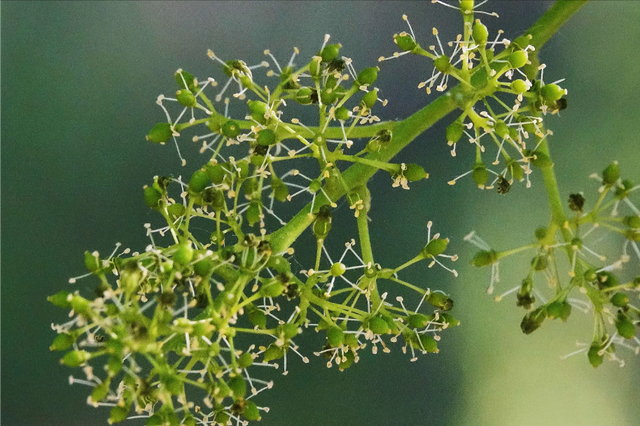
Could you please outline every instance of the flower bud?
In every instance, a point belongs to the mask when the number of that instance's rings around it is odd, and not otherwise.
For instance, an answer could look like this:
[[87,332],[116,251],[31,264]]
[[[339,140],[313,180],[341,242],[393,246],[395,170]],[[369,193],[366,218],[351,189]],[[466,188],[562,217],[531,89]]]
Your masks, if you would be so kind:
[[344,332],[339,326],[333,326],[327,329],[327,340],[329,344],[333,347],[339,347],[343,344],[344,340]]
[[628,305],[629,301],[629,297],[626,294],[619,292],[613,295],[610,300],[613,305],[617,307],[624,308]]
[[314,92],[310,87],[301,87],[296,93],[295,97],[295,101],[301,104],[306,105],[312,103],[312,96]]
[[283,294],[284,290],[284,286],[277,278],[273,278],[262,284],[259,291],[261,296],[266,297],[277,297]]
[[127,419],[129,413],[129,409],[127,409],[118,405],[116,405],[111,409],[110,414],[108,421],[109,424],[112,424],[121,422]]
[[636,332],[635,327],[631,319],[627,315],[622,312],[619,312],[615,323],[616,328],[620,336],[626,339],[634,339]]
[[188,187],[189,191],[196,194],[200,193],[205,189],[209,182],[208,174],[203,170],[196,170],[192,175],[189,182]]
[[600,345],[594,342],[590,347],[587,354],[590,364],[595,368],[602,364],[604,358],[604,354],[600,354]]
[[640,216],[626,216],[624,219],[624,224],[633,229],[639,229],[640,227]]
[[222,126],[222,132],[224,136],[231,139],[236,137],[240,134],[241,130],[239,125],[236,121],[232,120],[227,120]]
[[423,179],[428,178],[428,174],[425,172],[424,168],[417,164],[410,163],[406,165],[406,170],[404,170],[403,174],[408,181],[418,181]]
[[620,177],[620,172],[619,167],[617,162],[613,162],[613,163],[606,167],[603,172],[603,185],[611,186],[617,182]]
[[368,327],[373,333],[378,335],[387,333],[389,330],[389,326],[382,316],[377,315],[370,318]]
[[366,85],[370,85],[374,83],[377,78],[377,74],[379,69],[378,67],[369,67],[364,69],[358,74],[356,82],[359,86]]
[[481,46],[485,44],[488,38],[488,30],[485,25],[481,23],[479,19],[476,19],[472,31],[472,36],[474,40],[477,44]]
[[377,101],[377,97],[378,89],[373,89],[365,94],[362,98],[361,103],[362,104],[368,108],[372,108],[376,101]]
[[176,98],[180,104],[186,107],[192,108],[196,105],[197,101],[194,95],[190,90],[186,89],[181,89],[176,92]]
[[327,63],[332,61],[336,58],[338,57],[341,46],[341,44],[327,44],[322,50],[320,54],[322,61]]
[[427,296],[425,300],[433,306],[439,309],[447,311],[452,309],[453,305],[453,300],[446,295],[442,293],[438,292],[432,292]]
[[340,107],[335,110],[335,116],[337,120],[344,121],[348,120],[351,116],[351,113],[348,108],[342,107]]
[[181,244],[173,255],[173,261],[180,265],[185,266],[189,264],[193,258],[194,252],[190,242],[186,242],[188,243]]
[[270,361],[282,358],[284,355],[284,349],[274,344],[270,344],[267,348],[263,354],[263,360],[266,364]]
[[443,253],[446,249],[448,245],[449,241],[448,239],[438,238],[434,238],[422,249],[421,254],[424,258],[434,257]]
[[411,35],[405,32],[403,32],[393,36],[394,41],[399,48],[403,51],[411,51],[416,48],[417,44]]
[[512,81],[510,85],[511,90],[513,90],[516,94],[520,94],[524,93],[529,90],[530,85],[531,84],[526,81],[521,79],[517,79],[513,81]]
[[555,84],[548,84],[540,88],[540,93],[545,102],[552,103],[560,99],[564,95],[566,94],[566,90],[561,88]]
[[172,137],[173,133],[170,123],[159,123],[154,126],[146,136],[146,140],[156,143],[164,143],[168,141]]
[[315,220],[313,226],[313,232],[317,239],[324,240],[328,234],[331,228],[332,217],[331,208],[329,205],[323,205],[318,212]]
[[526,51],[522,50],[517,50],[510,54],[508,58],[508,63],[512,69],[517,69],[523,67],[528,61],[528,55]]
[[71,334],[65,333],[61,333],[56,336],[49,348],[52,351],[66,350],[72,347],[73,344],[76,340],[76,336]]
[[75,350],[66,353],[60,362],[65,365],[71,367],[78,367],[84,364],[91,358],[91,354],[89,352],[82,350]]
[[260,329],[265,329],[267,320],[266,314],[261,310],[252,305],[252,309],[247,308],[248,319],[254,327],[258,327]]
[[451,145],[455,143],[460,139],[464,132],[464,126],[460,121],[456,120],[449,125],[446,129],[446,136],[448,144]]
[[448,74],[451,70],[452,66],[450,62],[450,58],[446,55],[441,55],[434,60],[434,67],[440,72],[444,74]]
[[472,261],[472,265],[478,267],[482,267],[487,266],[494,263],[498,260],[497,254],[494,250],[489,251],[484,250],[477,252]]

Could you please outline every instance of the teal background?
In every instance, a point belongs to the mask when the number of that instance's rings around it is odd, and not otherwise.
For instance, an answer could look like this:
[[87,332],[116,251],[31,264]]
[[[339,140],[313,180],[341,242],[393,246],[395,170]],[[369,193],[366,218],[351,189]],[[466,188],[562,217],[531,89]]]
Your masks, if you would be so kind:
[[[181,66],[199,77],[222,75],[206,56],[208,47],[224,58],[238,57],[254,64],[262,60],[265,47],[286,63],[294,45],[303,52],[299,64],[317,51],[326,32],[344,45],[342,53],[353,58],[358,67],[371,66],[394,50],[391,34],[405,30],[402,13],[407,13],[421,43],[432,44],[431,27],[436,26],[447,40],[459,32],[459,18],[454,11],[422,2],[2,2],[2,416],[6,425],[104,425],[109,411],[86,406],[87,388],[67,385],[70,370],[58,364],[59,354],[47,351],[54,334],[49,323],[65,321],[64,313],[46,303],[46,296],[70,287],[68,277],[83,273],[83,250],[111,251],[116,240],[137,251],[147,244],[142,223],[157,220],[143,203],[140,190],[155,174],[191,174],[194,160],[182,172],[172,146],[156,146],[143,141],[148,128],[165,117],[154,102],[158,94],[174,91],[173,73]],[[342,374],[312,356],[317,339],[301,346],[312,359],[310,366],[294,361],[289,375],[276,377],[275,389],[260,395],[258,403],[273,408],[262,419],[262,425],[559,425],[639,425],[640,406],[637,402],[640,361],[629,351],[620,351],[628,365],[621,370],[611,362],[594,371],[582,356],[560,361],[558,356],[574,351],[576,340],[589,341],[591,333],[590,317],[575,312],[567,324],[550,323],[529,337],[518,330],[522,312],[511,297],[498,304],[484,294],[489,272],[468,267],[473,251],[461,238],[473,228],[496,247],[509,247],[530,239],[532,231],[549,220],[543,188],[536,175],[533,188],[516,185],[506,197],[475,190],[469,179],[450,187],[445,181],[467,169],[473,151],[462,145],[456,160],[449,157],[441,124],[422,136],[399,156],[399,160],[420,162],[432,176],[408,191],[392,190],[387,177],[377,176],[373,182],[372,236],[378,262],[395,266],[425,243],[427,219],[435,221],[435,230],[453,239],[451,249],[460,254],[459,279],[423,265],[407,270],[406,280],[452,293],[463,326],[442,334],[441,354],[422,357],[414,364],[395,347],[391,354],[363,355],[359,364]],[[565,77],[570,108],[548,122],[554,133],[551,144],[563,197],[583,189],[589,201],[598,184],[586,178],[617,158],[626,177],[640,181],[638,56],[640,3],[596,0],[588,4],[559,31],[541,53],[547,82]],[[432,99],[414,87],[432,71],[419,57],[383,63],[378,85],[390,104],[378,114],[384,119],[403,118]],[[536,20],[550,3],[505,1],[482,7],[500,12],[501,19],[483,18],[493,34],[500,27],[513,38]],[[502,263],[502,283],[497,292],[519,283],[529,260],[522,258]],[[336,245],[356,234],[351,225],[339,228]],[[197,148],[184,142],[182,151],[195,160]]]

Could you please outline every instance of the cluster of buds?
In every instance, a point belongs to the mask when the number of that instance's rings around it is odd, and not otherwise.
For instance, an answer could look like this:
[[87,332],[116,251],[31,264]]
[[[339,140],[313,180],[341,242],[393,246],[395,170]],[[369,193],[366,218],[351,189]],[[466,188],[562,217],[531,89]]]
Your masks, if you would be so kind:
[[[83,367],[86,378],[71,377],[70,382],[91,386],[90,405],[111,407],[110,423],[146,416],[148,425],[215,425],[242,424],[259,419],[268,408],[257,406],[253,398],[273,383],[254,377],[258,368],[287,368],[287,357],[293,354],[308,362],[294,339],[309,327],[326,333],[326,345],[316,352],[343,370],[358,360],[358,351],[370,344],[374,353],[401,338],[415,361],[417,353],[436,353],[441,331],[459,322],[447,312],[454,306],[447,294],[404,282],[397,272],[423,259],[457,273],[442,262],[455,261],[457,257],[445,254],[449,240],[428,230],[427,243],[419,255],[393,270],[373,262],[366,225],[371,202],[366,186],[352,187],[339,164],[352,163],[389,173],[393,184],[408,189],[408,183],[425,179],[428,175],[419,164],[393,164],[378,158],[393,142],[392,123],[380,123],[372,108],[386,104],[376,90],[377,66],[356,72],[351,59],[340,55],[340,44],[329,44],[327,35],[318,54],[300,68],[294,64],[298,49],[283,68],[268,51],[264,51],[278,70],[267,71],[267,77],[277,77],[274,85],[259,86],[253,71],[271,66],[267,61],[253,67],[240,60],[223,61],[209,50],[209,57],[220,66],[228,79],[213,97],[206,94],[219,83],[211,77],[204,84],[182,68],[175,73],[176,97],[157,97],[167,119],[152,128],[146,139],[160,145],[173,139],[183,164],[178,137],[190,131],[209,158],[187,178],[158,176],[142,189],[145,204],[165,219],[160,228],[145,224],[150,243],[143,252],[116,251],[104,259],[97,252],[85,253],[88,280],[70,279],[74,285],[96,280],[94,295],[86,285],[50,296],[49,300],[58,307],[70,310],[69,322],[52,326],[58,334],[50,349],[65,352],[61,362],[70,367]],[[290,261],[295,249],[274,237],[290,231],[277,207],[307,193],[307,206],[298,214],[310,219],[318,245],[315,265],[304,270],[294,270]],[[333,262],[323,242],[331,235],[332,210],[343,194],[354,211],[363,249],[358,253],[352,240],[338,261]],[[318,126],[306,126],[297,119],[282,120],[287,106],[308,107],[318,110]],[[381,279],[412,290],[416,297],[415,309],[406,307],[403,298],[377,292]],[[227,90],[237,84],[237,90],[231,97],[247,107],[243,118],[230,118],[230,98],[222,98]],[[178,105],[177,117],[165,104]],[[363,144],[348,155],[356,139]],[[317,170],[309,177],[299,170]]]
[[[633,304],[640,289],[640,210],[630,199],[640,188],[629,180],[621,179],[619,165],[615,162],[605,168],[602,175],[591,175],[601,183],[591,209],[586,210],[586,197],[581,193],[572,193],[568,199],[568,212],[562,225],[553,221],[548,227],[538,228],[535,232],[535,242],[507,251],[495,251],[474,233],[469,234],[466,239],[481,249],[475,256],[472,263],[477,267],[492,266],[491,281],[488,292],[492,292],[495,284],[499,282],[499,262],[505,257],[523,251],[534,251],[529,272],[519,285],[498,296],[497,301],[509,294],[516,293],[516,304],[528,310],[521,323],[521,330],[527,335],[538,329],[546,319],[559,319],[566,321],[574,308],[594,316],[594,339],[570,355],[586,352],[590,363],[595,367],[600,365],[606,357],[624,365],[624,361],[616,356],[616,345],[630,349],[636,354],[640,353],[640,340],[636,335],[636,326],[640,321],[640,308]],[[613,260],[602,254],[606,248],[598,249],[597,243],[619,241],[620,250]],[[566,259],[567,271],[563,273],[560,260]],[[540,280],[547,285],[536,285]]]
[[[530,44],[531,35],[524,35],[512,41],[503,37],[503,31],[498,31],[494,38],[490,38],[489,29],[478,19],[474,19],[474,12],[494,16],[498,14],[478,11],[474,1],[461,1],[456,7],[440,1],[433,1],[460,11],[463,19],[463,33],[458,35],[454,41],[443,43],[436,28],[431,31],[437,43],[425,49],[418,43],[406,15],[402,16],[409,26],[409,32],[402,32],[394,35],[394,41],[400,50],[389,57],[381,57],[380,62],[409,54],[423,56],[433,61],[433,71],[431,77],[417,85],[430,95],[432,88],[442,92],[447,90],[451,79],[460,83],[449,91],[462,113],[446,128],[446,138],[453,157],[457,155],[457,144],[464,139],[475,145],[475,161],[467,171],[448,182],[452,185],[465,176],[471,175],[476,185],[483,189],[496,188],[499,193],[505,194],[514,182],[526,180],[529,188],[532,166],[543,167],[551,165],[548,156],[537,149],[551,131],[545,131],[542,125],[542,116],[548,113],[555,113],[567,107],[566,97],[567,90],[558,85],[561,81],[544,83],[544,65],[538,65],[534,55],[535,47]],[[487,145],[495,145],[495,156],[491,162],[495,169],[489,168],[486,163]],[[452,50],[447,53],[445,46]]]

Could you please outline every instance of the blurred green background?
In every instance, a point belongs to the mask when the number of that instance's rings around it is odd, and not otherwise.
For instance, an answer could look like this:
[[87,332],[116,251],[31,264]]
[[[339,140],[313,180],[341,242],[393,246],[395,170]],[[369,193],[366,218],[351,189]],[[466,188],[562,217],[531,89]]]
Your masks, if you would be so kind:
[[[436,25],[447,40],[460,31],[458,13],[426,2],[6,2],[2,2],[2,419],[8,425],[104,425],[109,411],[86,406],[87,388],[67,385],[70,370],[58,364],[59,354],[47,351],[54,334],[49,323],[65,321],[64,313],[46,303],[46,296],[69,287],[68,278],[83,272],[83,250],[110,252],[117,240],[136,251],[148,244],[142,224],[156,219],[142,201],[141,187],[157,174],[191,174],[192,168],[181,169],[173,147],[146,144],[143,137],[151,126],[165,118],[154,102],[158,94],[174,92],[173,72],[181,66],[200,78],[222,75],[206,56],[208,47],[224,58],[244,58],[249,64],[261,61],[266,47],[285,63],[295,45],[302,51],[299,63],[316,53],[326,32],[344,45],[342,53],[353,58],[358,67],[376,65],[378,57],[393,52],[392,34],[406,29],[400,15],[407,13],[421,43],[432,44],[431,28]],[[517,184],[507,196],[477,191],[467,179],[450,188],[445,181],[466,170],[474,154],[464,145],[455,159],[449,157],[442,124],[413,143],[398,159],[417,159],[431,174],[429,181],[413,185],[411,191],[392,190],[386,176],[373,179],[372,233],[378,262],[392,266],[418,250],[426,239],[426,222],[433,219],[437,231],[452,238],[452,250],[460,254],[459,279],[422,265],[405,273],[406,280],[451,292],[462,326],[444,333],[440,354],[422,357],[414,364],[396,348],[391,354],[364,355],[358,365],[343,373],[326,369],[323,360],[313,358],[310,366],[293,362],[289,376],[278,376],[273,390],[260,395],[258,403],[272,408],[260,424],[269,425],[582,425],[640,425],[640,406],[637,402],[640,361],[629,350],[620,354],[628,361],[624,370],[609,362],[594,371],[582,355],[562,362],[559,357],[575,350],[575,340],[590,341],[591,318],[576,311],[567,324],[547,323],[530,337],[518,330],[522,313],[511,297],[498,304],[485,294],[489,271],[468,267],[474,249],[461,240],[473,228],[498,249],[529,240],[533,230],[549,220],[543,188],[536,175],[532,189]],[[584,190],[589,201],[598,184],[586,178],[617,158],[626,177],[640,181],[639,58],[634,49],[640,44],[640,2],[595,1],[585,6],[542,50],[547,82],[566,77],[569,108],[549,121],[554,133],[551,143],[562,195]],[[390,104],[378,114],[384,119],[405,117],[432,99],[415,86],[432,72],[423,60],[408,57],[382,64],[378,85]],[[499,12],[501,19],[483,18],[493,33],[500,28],[512,39],[541,15],[551,2],[502,1],[482,7]],[[527,258],[502,264],[502,281],[497,293],[519,283],[527,266]],[[184,142],[183,152],[195,159],[197,148]],[[310,355],[317,347],[302,347]]]

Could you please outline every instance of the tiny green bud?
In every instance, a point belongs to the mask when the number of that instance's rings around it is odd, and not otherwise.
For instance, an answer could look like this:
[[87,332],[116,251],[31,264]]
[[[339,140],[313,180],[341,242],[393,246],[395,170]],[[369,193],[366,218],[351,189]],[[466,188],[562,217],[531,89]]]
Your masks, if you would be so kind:
[[403,51],[412,51],[418,45],[411,35],[405,32],[403,32],[393,36],[394,41],[399,48]]
[[460,121],[456,120],[449,125],[446,129],[446,136],[448,144],[453,144],[457,142],[462,136],[464,132],[464,126]]
[[508,62],[512,69],[517,69],[523,67],[528,61],[528,55],[526,51],[522,50],[517,50],[510,54],[508,58]]
[[425,300],[433,306],[439,309],[447,311],[452,309],[453,305],[453,300],[446,295],[442,293],[438,292],[432,292],[427,296]]
[[440,72],[444,74],[448,74],[451,70],[452,66],[450,62],[450,58],[446,55],[441,55],[434,60],[434,67]]
[[76,339],[75,335],[65,333],[61,333],[56,336],[49,348],[52,351],[67,350],[72,346]]
[[295,97],[295,101],[301,104],[306,105],[311,103],[312,101],[312,95],[314,91],[309,87],[301,87],[296,93]]
[[186,210],[185,206],[180,203],[173,203],[167,207],[167,210],[169,214],[177,218],[183,216]]
[[368,108],[372,108],[376,101],[377,101],[377,97],[378,89],[374,89],[368,92],[362,97],[361,104],[365,105]]
[[214,262],[210,257],[206,257],[194,263],[194,271],[198,276],[205,277],[209,275],[212,271],[214,267]]
[[91,358],[91,354],[89,352],[82,350],[72,350],[74,351],[67,352],[61,360],[61,364],[71,367],[79,367],[85,363]]
[[63,309],[67,309],[71,307],[69,301],[69,297],[70,293],[66,291],[61,291],[53,295],[47,297],[47,300],[56,306]]
[[100,260],[98,254],[98,252],[94,252],[92,253],[88,251],[85,251],[84,256],[84,260],[85,266],[89,272],[97,272],[100,268]]
[[316,79],[320,76],[322,72],[322,68],[321,64],[322,58],[319,56],[314,56],[309,64],[309,72],[312,77]]
[[566,94],[566,90],[561,88],[555,84],[548,84],[541,87],[540,91],[541,95],[545,101],[551,103],[556,101]]
[[172,137],[173,133],[170,123],[158,123],[151,129],[148,135],[146,135],[146,140],[156,143],[164,143],[168,141]]
[[266,314],[261,310],[257,308],[248,311],[248,316],[249,320],[253,326],[261,329],[265,329],[267,320]]
[[332,217],[331,208],[329,205],[323,205],[320,209],[314,222],[313,227],[313,232],[317,239],[325,239],[329,232],[331,228]]
[[252,226],[256,223],[260,222],[261,210],[261,203],[259,202],[251,201],[245,213],[245,217],[249,225]]
[[244,411],[241,415],[248,420],[252,421],[256,420],[260,420],[261,417],[257,406],[254,402],[250,400],[246,400],[245,402],[245,406]]
[[510,84],[510,88],[517,94],[521,94],[527,91],[530,85],[524,80],[520,79],[516,79]]
[[340,107],[335,110],[335,116],[337,120],[344,121],[348,120],[351,116],[351,113],[348,108],[344,107]]
[[180,265],[185,266],[189,264],[193,258],[194,251],[189,242],[185,243],[186,244],[181,244],[174,254],[173,257],[173,261]]
[[499,137],[503,139],[508,136],[509,136],[509,128],[505,122],[501,120],[498,120],[495,125],[494,128],[495,132]]
[[478,267],[482,267],[487,266],[494,263],[498,260],[497,254],[494,250],[489,251],[484,250],[477,252],[472,261],[472,265]]
[[624,219],[624,224],[633,229],[639,229],[640,227],[640,216],[626,216]]
[[429,316],[422,314],[412,314],[407,317],[406,322],[408,326],[414,329],[420,329],[424,328],[434,319],[433,316]]
[[336,94],[332,88],[326,88],[321,91],[320,96],[321,103],[324,105],[329,105],[333,103],[337,98]]
[[422,249],[421,254],[424,258],[434,257],[443,253],[446,249],[448,245],[449,241],[448,239],[438,238],[434,238]]
[[72,295],[69,299],[70,305],[73,310],[77,313],[82,313],[86,312],[89,308],[90,302],[85,298],[81,296],[77,295]]
[[284,349],[274,344],[270,344],[267,348],[263,354],[263,360],[266,364],[270,361],[282,358],[284,355]]
[[472,32],[472,36],[475,42],[479,45],[483,45],[486,43],[488,36],[488,30],[485,25],[481,23],[479,19],[476,19]]
[[162,193],[154,188],[153,187],[145,186],[143,189],[144,200],[148,207],[155,209],[159,207],[160,200],[162,199]]
[[258,114],[264,116],[267,110],[267,104],[263,102],[253,100],[255,101],[248,101],[248,105],[249,109],[252,113]]
[[619,167],[617,162],[613,162],[613,163],[606,167],[603,172],[603,185],[611,186],[617,182],[620,177],[620,172]]
[[636,332],[634,324],[628,316],[622,312],[619,312],[615,324],[618,334],[622,337],[626,339],[634,339]]
[[260,295],[264,297],[277,297],[281,295],[284,291],[284,286],[279,280],[274,278],[264,283],[260,288]]
[[106,380],[101,383],[95,386],[92,391],[90,397],[91,402],[96,403],[101,401],[107,397],[109,390],[110,380]]
[[127,419],[129,411],[129,410],[125,408],[118,405],[116,405],[111,409],[110,414],[108,421],[109,424],[112,424],[121,422]]
[[619,292],[613,295],[610,300],[613,305],[617,307],[623,308],[627,306],[629,302],[629,298],[626,294]]
[[181,89],[176,92],[176,98],[180,104],[181,104],[186,107],[193,108],[196,104],[197,102],[195,97],[191,91],[187,89]]
[[339,347],[343,344],[345,335],[343,330],[337,326],[333,326],[327,329],[327,339],[329,343],[333,347]]
[[471,0],[461,0],[460,3],[460,10],[463,12],[470,12],[473,10],[475,1]]
[[389,326],[385,320],[380,315],[376,315],[369,319],[369,328],[373,333],[378,334],[386,334],[389,330]]
[[358,75],[356,81],[358,85],[370,85],[374,83],[377,78],[377,74],[379,69],[378,67],[369,67],[362,70]]
[[540,241],[542,240],[546,237],[547,233],[547,228],[545,227],[540,227],[535,230],[534,235],[536,239],[536,240]]
[[604,354],[600,354],[600,347],[597,343],[593,343],[590,347],[587,354],[590,364],[595,368],[602,364],[604,358]]
[[484,188],[489,177],[488,172],[484,164],[480,163],[475,165],[472,173],[472,177],[478,188]]
[[342,276],[346,271],[346,267],[343,263],[337,262],[331,266],[330,270],[330,274],[335,277]]
[[242,368],[247,368],[253,364],[253,357],[251,353],[247,352],[246,352],[240,356],[237,361],[239,366]]
[[228,172],[222,164],[212,164],[210,163],[204,166],[208,176],[212,183],[218,185],[222,183],[224,179]]
[[327,63],[332,61],[336,58],[338,57],[341,46],[341,44],[327,44],[322,50],[320,54],[321,58],[322,58],[322,62],[327,62]]
[[419,337],[421,348],[423,348],[425,352],[432,353],[438,353],[439,351],[437,347],[437,342],[433,336],[426,334],[421,334]]
[[428,178],[428,174],[425,172],[424,168],[417,164],[410,163],[406,165],[406,170],[403,171],[403,174],[408,181],[418,181],[423,179]]
[[548,260],[546,255],[538,255],[531,259],[531,266],[532,264],[534,270],[538,271],[542,271],[547,269],[548,265]]
[[238,136],[240,134],[241,130],[239,124],[233,120],[228,120],[223,124],[222,128],[222,132],[225,137],[230,138],[234,138]]
[[198,194],[202,192],[207,186],[209,182],[209,178],[207,173],[203,170],[200,169],[195,171],[192,175],[189,181],[188,188],[192,193]]

